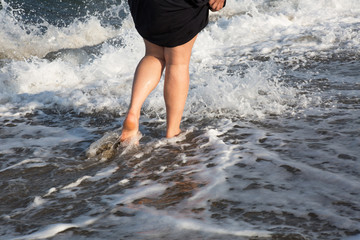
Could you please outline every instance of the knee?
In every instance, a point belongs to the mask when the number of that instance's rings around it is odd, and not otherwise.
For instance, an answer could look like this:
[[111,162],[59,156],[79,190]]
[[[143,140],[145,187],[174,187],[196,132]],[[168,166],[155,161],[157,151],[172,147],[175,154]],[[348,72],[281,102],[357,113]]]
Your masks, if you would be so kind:
[[189,66],[190,61],[191,60],[183,56],[165,55],[164,58],[166,66]]
[[165,51],[164,54],[164,58],[167,66],[172,65],[189,65],[191,53],[187,53],[186,51]]

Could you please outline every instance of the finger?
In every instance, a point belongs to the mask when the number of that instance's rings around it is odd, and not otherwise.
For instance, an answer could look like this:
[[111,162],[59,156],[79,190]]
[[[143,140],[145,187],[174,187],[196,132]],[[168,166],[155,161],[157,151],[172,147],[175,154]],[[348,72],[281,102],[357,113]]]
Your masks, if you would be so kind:
[[220,5],[219,1],[217,1],[214,8],[218,11],[218,10],[222,9],[220,7]]
[[224,2],[223,1],[219,1],[218,5],[217,10],[221,10],[224,6]]
[[225,1],[223,0],[219,0],[218,3],[218,10],[220,10],[224,7]]
[[210,4],[211,9],[216,11],[218,3],[216,0],[214,1]]
[[221,8],[219,4],[217,3],[215,4],[214,4],[211,6],[213,11],[219,11]]
[[218,11],[222,9],[224,4],[225,3],[221,0],[217,0],[215,1],[211,4],[210,5],[212,11]]

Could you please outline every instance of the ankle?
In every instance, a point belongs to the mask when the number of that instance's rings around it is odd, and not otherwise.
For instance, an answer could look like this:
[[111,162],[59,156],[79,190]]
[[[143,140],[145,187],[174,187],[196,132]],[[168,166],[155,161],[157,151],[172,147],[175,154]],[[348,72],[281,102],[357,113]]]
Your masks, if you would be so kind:
[[167,129],[166,138],[171,138],[176,136],[180,134],[181,133],[181,129],[179,128],[180,129],[168,130]]
[[130,112],[128,112],[123,124],[123,128],[124,128],[128,130],[133,130],[138,128],[139,116],[137,114]]

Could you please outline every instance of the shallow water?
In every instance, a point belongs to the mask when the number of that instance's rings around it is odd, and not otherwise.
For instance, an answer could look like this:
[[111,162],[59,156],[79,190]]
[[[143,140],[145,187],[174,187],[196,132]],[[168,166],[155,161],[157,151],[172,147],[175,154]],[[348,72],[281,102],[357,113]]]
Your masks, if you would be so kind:
[[115,143],[129,102],[133,72],[143,53],[143,43],[135,31],[125,3],[119,1],[61,1],[49,2],[29,1],[1,1],[0,22],[0,239],[281,239],[338,239],[351,240],[360,238],[360,162],[360,79],[359,30],[360,5],[358,0],[306,1],[289,0],[267,1],[229,0],[223,12],[211,14],[209,26],[199,35],[192,55],[190,89],[182,127],[185,131],[178,138],[165,140],[165,114],[161,82],[144,104],[140,128],[142,135],[139,146],[119,146],[112,157],[99,154],[99,147],[109,141]]

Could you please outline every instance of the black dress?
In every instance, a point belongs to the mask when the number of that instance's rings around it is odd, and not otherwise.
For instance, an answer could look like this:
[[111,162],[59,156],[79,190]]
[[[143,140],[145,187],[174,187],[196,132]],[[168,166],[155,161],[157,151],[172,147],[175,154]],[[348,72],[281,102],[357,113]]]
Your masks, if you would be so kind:
[[194,37],[208,24],[209,6],[208,4],[209,0],[128,0],[132,17],[134,21],[136,29],[143,38],[157,45],[167,47],[173,47],[184,44]]

